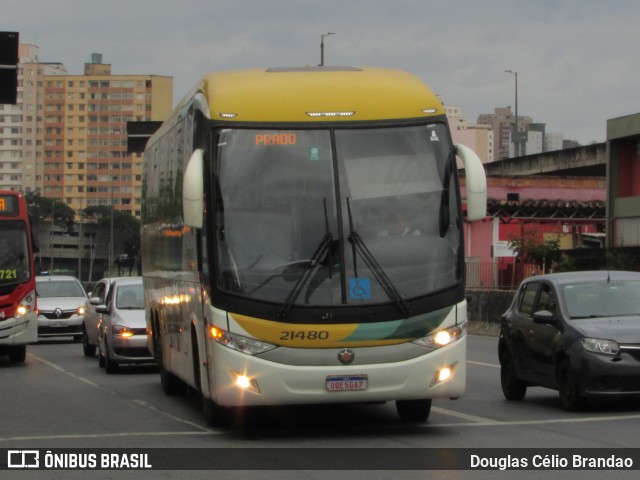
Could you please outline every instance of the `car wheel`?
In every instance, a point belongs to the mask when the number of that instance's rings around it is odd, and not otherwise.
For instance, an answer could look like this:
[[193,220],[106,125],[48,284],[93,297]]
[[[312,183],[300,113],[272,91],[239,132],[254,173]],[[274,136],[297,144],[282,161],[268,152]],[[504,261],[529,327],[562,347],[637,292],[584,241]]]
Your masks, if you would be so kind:
[[396,400],[396,410],[401,420],[407,422],[426,422],[430,414],[432,403],[432,399],[422,399],[418,400]]
[[114,361],[111,357],[109,353],[109,348],[105,338],[105,350],[104,361],[105,371],[107,374],[111,374],[116,372],[118,368],[118,363]]
[[500,376],[503,394],[507,400],[514,401],[520,401],[525,397],[527,389],[527,384],[516,377],[514,364],[512,355],[508,352],[502,354],[500,361],[501,365]]
[[96,346],[89,343],[88,334],[87,336],[86,330],[87,329],[83,328],[83,332],[82,339],[84,356],[89,357],[94,357],[95,355],[96,350]]
[[568,411],[575,411],[580,410],[584,402],[579,390],[579,383],[568,359],[564,359],[560,364],[558,368],[558,380],[559,394],[563,408]]
[[9,353],[9,357],[11,362],[20,363],[24,362],[26,358],[26,345],[19,345],[10,347]]

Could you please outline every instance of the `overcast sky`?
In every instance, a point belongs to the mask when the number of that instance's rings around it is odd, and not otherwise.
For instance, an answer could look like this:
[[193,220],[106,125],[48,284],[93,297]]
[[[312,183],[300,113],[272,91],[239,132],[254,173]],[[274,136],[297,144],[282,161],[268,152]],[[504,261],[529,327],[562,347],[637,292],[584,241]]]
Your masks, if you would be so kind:
[[207,72],[250,67],[317,65],[320,61],[320,40],[323,33],[336,32],[325,38],[325,65],[381,66],[409,70],[423,79],[446,104],[461,107],[469,120],[475,122],[481,113],[492,113],[495,107],[515,106],[515,77],[504,70],[518,71],[518,112],[547,125],[547,132],[560,132],[584,144],[606,141],[606,120],[640,112],[640,0],[312,0],[0,0],[0,31],[19,31],[21,42],[40,46],[40,61],[65,63],[70,74],[81,74],[92,53],[103,53],[103,62],[112,64],[112,74],[154,74],[174,77],[174,104]]

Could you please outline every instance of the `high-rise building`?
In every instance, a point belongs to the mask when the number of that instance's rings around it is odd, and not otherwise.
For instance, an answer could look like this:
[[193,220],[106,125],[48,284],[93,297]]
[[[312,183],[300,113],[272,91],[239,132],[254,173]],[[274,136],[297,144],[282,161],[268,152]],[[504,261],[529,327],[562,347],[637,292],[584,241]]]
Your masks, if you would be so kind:
[[37,46],[29,44],[19,44],[19,52],[17,101],[15,105],[0,105],[0,189],[18,190],[27,193],[38,190],[41,184],[43,133],[43,109],[44,75],[52,76],[66,73],[65,67],[60,63],[52,63],[40,62],[38,58],[39,50]]
[[131,121],[160,121],[165,119],[172,110],[173,79],[167,76],[147,75],[112,75],[111,65],[102,62],[102,54],[92,54],[90,63],[85,64],[84,75],[46,75],[44,79],[44,164],[42,190],[44,196],[59,199],[76,211],[90,206],[113,205],[116,210],[125,211],[136,217],[141,215],[142,154],[131,154],[127,152],[127,139],[126,122]]
[[452,135],[453,144],[461,143],[475,151],[483,163],[493,161],[493,132],[489,125],[470,124],[464,115],[461,107],[451,106],[445,106],[445,110]]
[[[495,108],[493,114],[483,114],[478,117],[477,123],[480,124],[490,125],[494,134],[494,156],[493,160],[501,160],[506,158],[510,158],[516,155],[516,149],[514,148],[513,137],[516,122],[516,118],[509,106],[502,108]],[[521,135],[525,137],[524,141],[521,140],[520,156],[526,155],[526,134],[532,121],[530,116],[517,116],[517,128]]]
[[544,152],[550,151],[554,151],[563,149],[564,133],[558,133],[546,132],[544,139]]

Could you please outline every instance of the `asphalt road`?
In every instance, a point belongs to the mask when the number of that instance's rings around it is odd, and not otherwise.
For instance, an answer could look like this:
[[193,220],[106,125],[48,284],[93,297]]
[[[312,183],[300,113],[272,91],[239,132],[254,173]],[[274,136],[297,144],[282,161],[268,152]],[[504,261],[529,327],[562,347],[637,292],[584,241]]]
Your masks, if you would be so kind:
[[[507,402],[501,394],[495,337],[470,335],[468,344],[467,393],[458,400],[435,400],[429,421],[424,424],[406,424],[399,421],[393,404],[371,405],[260,408],[254,411],[230,428],[215,429],[205,426],[197,396],[169,397],[163,394],[155,367],[125,367],[111,376],[99,368],[96,359],[83,357],[81,344],[62,340],[29,346],[25,365],[10,364],[6,357],[0,358],[0,449],[53,448],[238,448],[354,448],[523,448],[531,450],[550,448],[622,448],[639,446],[640,405],[638,401],[593,404],[583,412],[569,413],[562,410],[557,392],[540,388],[530,388],[523,402]],[[189,478],[391,478],[425,478],[424,472],[354,471],[264,471],[251,474],[241,470],[221,472],[189,472]],[[185,472],[125,472],[113,471],[91,472],[11,472],[0,472],[4,478],[185,478]],[[437,478],[497,478],[505,471],[440,471]],[[553,471],[553,478],[599,478],[604,472],[586,471]],[[526,470],[512,473],[515,478],[540,478],[541,471]],[[634,472],[606,472],[606,478],[634,478]]]

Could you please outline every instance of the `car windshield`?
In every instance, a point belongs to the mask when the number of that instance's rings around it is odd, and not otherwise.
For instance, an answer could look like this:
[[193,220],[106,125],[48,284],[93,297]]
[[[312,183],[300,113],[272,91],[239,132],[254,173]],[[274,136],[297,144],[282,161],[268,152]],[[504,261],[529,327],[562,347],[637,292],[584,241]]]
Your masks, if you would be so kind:
[[292,305],[313,305],[402,303],[403,299],[416,298],[449,288],[461,281],[459,263],[459,204],[454,183],[455,169],[445,125],[434,124],[388,128],[329,130],[256,130],[226,129],[218,132],[214,207],[217,238],[218,288],[237,294],[282,304],[285,310]]
[[49,281],[45,281],[37,282],[36,289],[38,297],[45,298],[68,297],[84,297],[85,293],[80,285],[77,281],[69,280],[53,280]]
[[119,286],[116,295],[116,308],[121,309],[144,309],[144,303],[143,288],[142,284],[137,285],[127,285]]
[[613,281],[609,282],[577,283],[563,286],[563,294],[570,318],[574,319],[600,317],[640,315],[640,281]]

